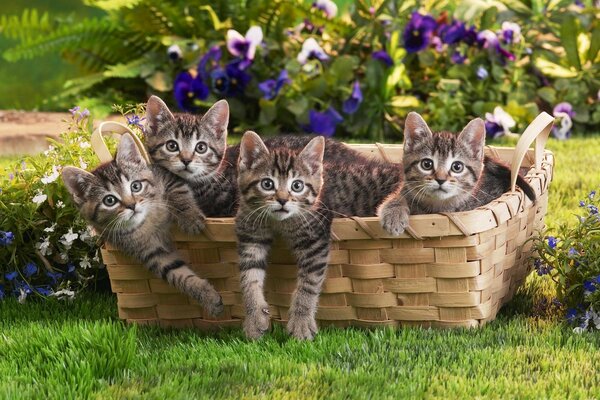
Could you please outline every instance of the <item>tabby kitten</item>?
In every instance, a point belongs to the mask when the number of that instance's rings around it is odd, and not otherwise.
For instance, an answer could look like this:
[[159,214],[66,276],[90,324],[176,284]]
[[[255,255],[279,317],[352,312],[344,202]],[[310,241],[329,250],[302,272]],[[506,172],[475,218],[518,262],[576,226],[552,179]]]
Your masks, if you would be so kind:
[[[472,120],[458,136],[448,132],[433,133],[419,114],[412,112],[406,118],[403,162],[406,181],[402,193],[410,208],[411,214],[463,211],[471,210],[486,204],[510,190],[510,169],[500,161],[484,155],[485,135],[485,124],[480,118]],[[516,183],[531,200],[535,201],[535,192],[520,175]]]
[[[322,161],[330,143],[335,148],[334,142],[327,141],[322,137],[315,137],[304,147],[290,148],[285,140],[268,148],[255,132],[246,132],[241,141],[238,169],[238,182],[240,193],[239,207],[236,217],[236,228],[241,276],[241,287],[246,310],[244,329],[247,336],[254,339],[259,338],[269,328],[269,309],[263,293],[268,256],[274,235],[281,235],[288,243],[297,260],[298,270],[298,282],[289,312],[288,333],[299,339],[312,339],[317,331],[315,316],[319,295],[328,264],[332,217],[340,215],[367,216],[374,215],[380,202],[402,185],[402,171],[395,165],[366,158],[344,146],[345,151],[354,153],[346,157],[334,156],[335,162]],[[402,231],[408,224],[408,209],[403,215],[398,214],[395,229]]]
[[183,184],[170,180],[159,168],[148,165],[140,153],[132,137],[127,134],[122,136],[115,160],[101,165],[91,173],[75,167],[65,167],[62,172],[62,177],[65,184],[82,216],[99,232],[102,239],[141,262],[151,271],[203,305],[211,315],[219,315],[223,309],[223,304],[220,296],[208,281],[197,276],[184,261],[179,258],[170,237],[171,214],[174,208],[171,204],[188,204],[180,210],[179,226],[184,230],[196,233],[203,228],[201,221],[193,218],[198,212],[195,208],[191,193]]
[[152,161],[174,175],[178,181],[187,183],[193,192],[198,205],[203,212],[197,217],[203,219],[207,216],[233,216],[237,202],[236,166],[238,154],[238,146],[227,148],[227,130],[229,118],[229,106],[225,100],[218,101],[201,117],[190,114],[172,114],[164,102],[156,96],[151,96],[147,103],[146,112],[145,143]]

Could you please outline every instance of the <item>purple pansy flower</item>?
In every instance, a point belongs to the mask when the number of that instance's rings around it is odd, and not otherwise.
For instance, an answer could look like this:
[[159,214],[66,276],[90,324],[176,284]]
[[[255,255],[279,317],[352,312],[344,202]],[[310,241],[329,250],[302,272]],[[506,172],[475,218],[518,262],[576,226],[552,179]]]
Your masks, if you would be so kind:
[[194,108],[194,99],[205,100],[209,94],[209,89],[202,79],[199,75],[194,78],[187,70],[178,74],[174,83],[174,96],[180,109],[187,111],[192,111]]
[[336,3],[330,0],[315,0],[312,5],[312,7],[317,9],[323,11],[327,18],[331,19],[337,15],[338,9]]
[[466,56],[462,55],[459,51],[455,51],[451,54],[450,59],[452,63],[462,65],[466,60]]
[[441,52],[444,50],[444,46],[442,40],[437,36],[433,36],[431,40],[431,45],[434,47],[437,52]]
[[486,135],[490,138],[497,138],[506,134],[510,133],[510,129],[514,127],[516,123],[512,117],[505,111],[499,106],[494,108],[493,113],[485,113],[485,119]]
[[229,89],[229,78],[226,72],[223,68],[215,68],[210,74],[212,82],[212,87],[215,92],[222,95],[226,95]]
[[359,82],[358,80],[354,82],[352,92],[349,98],[344,101],[342,110],[347,114],[354,114],[358,109],[363,100],[363,97],[360,86]]
[[277,80],[273,79],[269,79],[262,82],[258,84],[258,88],[263,92],[263,97],[268,100],[270,100],[276,97],[281,89],[285,84],[289,84],[291,81],[288,76],[287,70],[283,69],[278,76]]
[[415,11],[411,16],[411,18],[404,30],[403,36],[405,49],[409,53],[416,53],[428,47],[431,42],[432,37],[437,25],[435,19],[428,15],[422,15]]
[[336,126],[344,120],[339,113],[332,107],[330,107],[323,112],[319,112],[315,110],[309,110],[309,125],[307,129],[308,131],[328,137],[332,137],[335,132]]
[[504,42],[508,44],[519,43],[521,36],[521,27],[517,23],[506,21],[502,23],[500,34]]
[[14,240],[14,235],[12,232],[8,231],[0,231],[0,246],[8,246],[12,244]]
[[375,59],[380,61],[387,65],[388,67],[394,65],[394,62],[388,53],[384,50],[379,50],[374,52],[373,52],[371,56]]
[[244,60],[244,70],[254,59],[256,50],[263,40],[263,34],[262,29],[258,26],[251,26],[244,37],[238,32],[232,29],[228,30],[227,35],[227,47],[230,53],[235,56],[240,57]]
[[507,50],[503,49],[500,45],[499,39],[495,33],[489,30],[484,30],[477,35],[477,43],[484,48],[492,50],[499,54],[503,57],[511,61],[515,61],[515,56]]
[[244,60],[238,59],[230,62],[225,66],[225,70],[229,79],[229,89],[228,94],[231,95],[242,94],[248,84],[251,80],[252,76],[245,71],[245,65]]
[[197,70],[198,74],[204,81],[208,82],[210,77],[210,71],[216,67],[221,58],[222,54],[221,50],[219,46],[212,46],[208,51],[200,60],[198,64]]
[[28,278],[35,274],[38,270],[38,268],[35,263],[31,262],[30,262],[26,264],[23,270],[23,272],[24,276]]
[[329,57],[313,37],[312,37],[305,40],[301,50],[297,57],[297,61],[301,64],[305,64],[309,59],[317,58],[321,61],[325,61],[329,59]]
[[555,124],[552,129],[552,133],[554,137],[560,140],[564,140],[569,138],[571,134],[571,130],[573,125],[572,118],[576,115],[571,104],[567,102],[561,102],[554,107],[553,112],[553,116],[559,120],[561,124]]
[[450,24],[446,24],[441,27],[438,31],[441,39],[443,43],[452,45],[460,42],[465,36],[467,31],[465,26],[463,22],[455,20]]

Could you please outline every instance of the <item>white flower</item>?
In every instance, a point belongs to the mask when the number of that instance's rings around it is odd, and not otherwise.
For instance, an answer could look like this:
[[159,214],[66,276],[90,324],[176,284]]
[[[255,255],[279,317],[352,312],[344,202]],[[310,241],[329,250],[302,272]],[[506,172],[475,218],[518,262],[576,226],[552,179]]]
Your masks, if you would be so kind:
[[502,23],[500,34],[507,43],[519,43],[521,39],[521,27],[515,22],[506,21]]
[[82,169],[86,170],[88,166],[86,162],[81,158],[83,157],[79,157],[80,167]]
[[91,147],[91,144],[89,142],[85,141],[81,141],[79,144],[80,148],[82,149],[86,149]]
[[327,17],[328,18],[330,19],[336,16],[338,11],[338,7],[337,7],[336,3],[330,0],[317,0],[313,2],[313,7],[323,11]]
[[55,229],[57,225],[57,223],[52,224],[50,227],[44,229],[44,232],[54,232]]
[[487,121],[493,122],[499,125],[503,128],[505,134],[511,134],[510,129],[515,127],[516,123],[512,117],[505,111],[499,106],[496,106],[494,110],[493,114],[487,112],[485,116]]
[[86,254],[80,262],[80,264],[79,264],[82,269],[88,269],[92,267],[89,258]]
[[24,304],[28,294],[27,293],[24,289],[20,288],[20,290],[19,288],[20,294],[18,298],[18,302],[21,304]]
[[581,327],[576,327],[573,329],[573,333],[577,334],[581,334],[581,333],[585,332],[585,329]]
[[50,145],[47,150],[42,153],[46,156],[47,156],[55,150],[54,146]]
[[59,208],[64,208],[65,206],[64,202],[62,200],[58,200],[56,203],[56,207]]
[[305,40],[303,44],[302,49],[298,55],[297,59],[300,64],[304,64],[311,58],[316,58],[322,61],[326,61],[329,57],[313,37],[312,37]]
[[88,244],[93,244],[94,242],[94,238],[96,235],[95,231],[89,226],[87,226],[86,229],[79,231],[79,239],[84,242]]
[[59,257],[61,262],[66,263],[69,259],[68,254],[65,252],[61,253],[60,253]]
[[42,178],[41,177],[41,182],[45,184],[48,184],[57,180],[59,176],[59,172],[57,167],[55,166],[52,167],[52,171],[50,174],[46,175]]
[[248,60],[252,60],[254,59],[257,47],[263,42],[263,33],[261,27],[257,26],[251,26],[248,30],[245,36],[243,36],[238,32],[232,29],[228,29],[226,40],[227,47],[230,53],[235,56],[244,58]]
[[44,256],[52,254],[52,251],[50,247],[49,237],[47,237],[41,242],[36,243],[36,247],[42,256]]
[[70,300],[74,298],[75,294],[75,292],[71,290],[67,289],[61,289],[61,290],[54,292],[49,296],[53,296],[59,299],[68,299]]
[[79,235],[77,233],[73,233],[73,229],[71,227],[68,232],[66,234],[62,235],[60,240],[59,240],[65,247],[67,251],[71,248],[73,241],[77,239]]
[[100,263],[99,251],[97,250],[95,253],[94,258],[93,256],[92,260],[98,263]]
[[42,193],[41,189],[38,189],[35,196],[32,198],[32,202],[39,205],[47,200],[47,195]]

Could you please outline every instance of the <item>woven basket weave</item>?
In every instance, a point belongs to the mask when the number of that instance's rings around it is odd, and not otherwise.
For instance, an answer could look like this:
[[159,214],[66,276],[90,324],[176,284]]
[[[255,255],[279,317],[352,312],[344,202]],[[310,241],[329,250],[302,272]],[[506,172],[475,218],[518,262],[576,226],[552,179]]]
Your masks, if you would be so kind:
[[[333,223],[330,264],[320,299],[317,319],[320,325],[375,327],[386,326],[416,325],[430,327],[475,327],[494,319],[501,306],[509,300],[531,270],[531,237],[542,228],[548,201],[548,186],[552,179],[554,155],[544,147],[554,119],[543,112],[524,132],[516,148],[488,147],[485,152],[507,162],[513,170],[513,190],[486,206],[467,212],[410,216],[410,230],[399,237],[392,237],[381,228],[377,218],[336,218]],[[202,307],[109,245],[103,246],[102,255],[110,277],[113,292],[117,294],[120,319],[142,324],[159,324],[166,327],[193,327],[204,329],[238,326],[245,315],[239,284],[238,261],[233,218],[208,219],[205,233],[192,237],[174,231],[178,249],[182,256],[200,276],[208,278],[223,297],[226,311],[218,318],[209,317]],[[282,243],[275,242],[267,274],[266,295],[274,321],[285,321],[296,282],[295,259]],[[402,145],[350,145],[357,151],[400,163]],[[103,145],[102,135],[108,132],[123,133],[127,128],[112,122],[95,133],[92,144],[103,162],[111,158]],[[520,166],[539,197],[535,204],[528,200],[521,190],[514,191],[514,183]],[[536,140],[535,149],[527,149]]]

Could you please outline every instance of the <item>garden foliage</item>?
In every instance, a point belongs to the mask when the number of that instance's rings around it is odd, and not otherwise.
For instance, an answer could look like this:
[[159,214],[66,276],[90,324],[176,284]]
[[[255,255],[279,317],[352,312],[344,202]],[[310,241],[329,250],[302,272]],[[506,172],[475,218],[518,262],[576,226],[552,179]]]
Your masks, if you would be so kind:
[[87,72],[83,77],[67,82],[64,95],[90,94],[102,97],[106,103],[143,102],[150,92],[169,98],[183,110],[202,111],[220,97],[229,99],[233,126],[240,132],[249,127],[263,133],[299,131],[373,139],[400,138],[402,117],[410,110],[420,111],[435,128],[458,129],[472,116],[486,116],[489,137],[521,130],[542,109],[553,113],[559,120],[554,136],[567,139],[574,124],[584,128],[600,125],[600,105],[597,94],[600,87],[600,11],[589,1],[558,1],[546,2],[511,0],[484,2],[465,0],[459,2],[355,0],[342,11],[330,0],[305,1],[299,0],[214,1],[198,0],[85,0],[88,5],[103,10],[103,17],[81,21],[61,20],[30,10],[19,16],[3,16],[0,20],[0,32],[17,43],[4,52],[4,59],[15,61],[57,51]]
[[562,225],[552,237],[548,232],[540,236],[535,242],[535,247],[540,257],[535,262],[535,267],[539,276],[547,276],[555,282],[559,302],[566,307],[566,317],[569,322],[576,325],[575,331],[582,331],[594,329],[600,329],[600,216],[598,209],[600,196],[596,196],[596,191],[592,191],[585,200],[579,201],[580,211],[577,216],[577,223]]

